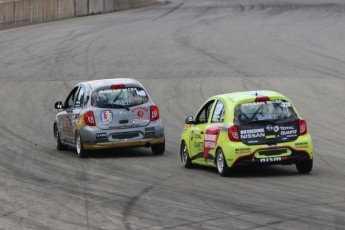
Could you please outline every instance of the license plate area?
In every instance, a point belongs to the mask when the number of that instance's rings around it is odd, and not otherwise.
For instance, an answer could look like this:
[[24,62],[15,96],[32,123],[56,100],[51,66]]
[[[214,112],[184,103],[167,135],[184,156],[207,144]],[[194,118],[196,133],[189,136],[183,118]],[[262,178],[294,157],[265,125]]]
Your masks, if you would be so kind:
[[262,150],[257,153],[259,154],[257,155],[266,157],[269,156],[274,156],[285,155],[289,153],[288,149],[271,149],[269,150]]
[[129,133],[124,133],[112,134],[112,138],[115,139],[121,139],[119,140],[127,139],[131,139],[139,137],[139,132],[131,132]]

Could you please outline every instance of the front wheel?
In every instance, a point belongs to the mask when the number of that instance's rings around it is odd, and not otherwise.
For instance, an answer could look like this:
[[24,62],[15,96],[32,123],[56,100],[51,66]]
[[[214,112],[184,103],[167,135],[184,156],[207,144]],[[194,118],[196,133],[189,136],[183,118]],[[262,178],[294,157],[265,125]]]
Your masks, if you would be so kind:
[[185,168],[192,168],[193,166],[193,165],[189,156],[188,150],[185,142],[183,141],[181,144],[180,152],[181,160]]
[[299,173],[303,174],[307,174],[308,173],[312,170],[313,164],[313,159],[306,159],[308,160],[303,160],[296,163],[296,167]]
[[76,139],[76,147],[77,153],[80,158],[83,158],[87,156],[87,152],[84,148],[82,140],[80,135],[78,132]]
[[165,139],[163,143],[151,145],[151,149],[154,155],[162,155],[165,151]]
[[216,152],[216,164],[218,172],[220,175],[220,176],[224,177],[230,175],[231,170],[230,169],[227,164],[226,161],[224,154],[221,148],[218,148]]

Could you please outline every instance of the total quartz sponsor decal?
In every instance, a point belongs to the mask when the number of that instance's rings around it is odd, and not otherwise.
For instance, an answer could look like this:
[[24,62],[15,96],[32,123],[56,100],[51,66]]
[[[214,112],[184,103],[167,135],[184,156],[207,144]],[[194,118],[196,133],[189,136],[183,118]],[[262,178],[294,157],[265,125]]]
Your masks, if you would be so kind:
[[297,134],[297,129],[295,127],[291,126],[281,126],[280,129],[281,130],[280,135],[296,136]]
[[209,128],[208,128],[205,133],[204,138],[204,158],[206,159],[210,151],[215,149],[216,148],[219,135],[220,131],[222,127],[223,126],[213,126]]

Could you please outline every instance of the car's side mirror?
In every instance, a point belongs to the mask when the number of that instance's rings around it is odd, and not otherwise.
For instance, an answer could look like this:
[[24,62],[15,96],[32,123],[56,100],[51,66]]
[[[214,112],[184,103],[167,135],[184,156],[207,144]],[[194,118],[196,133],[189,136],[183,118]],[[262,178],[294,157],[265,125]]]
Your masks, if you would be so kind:
[[56,102],[54,107],[56,108],[54,109],[62,109],[63,107],[63,103],[61,101],[57,101],[59,102]]
[[194,120],[193,116],[188,116],[185,121],[186,124],[194,124]]

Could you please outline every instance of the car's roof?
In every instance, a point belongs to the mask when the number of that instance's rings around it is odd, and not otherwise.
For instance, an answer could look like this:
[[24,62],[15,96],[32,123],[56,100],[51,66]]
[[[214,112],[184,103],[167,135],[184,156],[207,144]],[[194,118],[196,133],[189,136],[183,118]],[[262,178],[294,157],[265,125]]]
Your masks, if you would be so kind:
[[230,99],[233,103],[237,104],[236,103],[246,100],[253,100],[253,101],[258,97],[266,97],[274,99],[280,98],[284,99],[288,99],[285,96],[280,93],[274,91],[266,90],[257,90],[259,91],[254,91],[236,92],[214,96],[220,98],[225,98]]
[[139,82],[133,79],[129,78],[114,78],[112,79],[104,79],[88,81],[84,82],[85,83],[89,85],[92,89],[104,86],[116,84],[125,84],[125,85],[130,87],[133,86],[142,86]]

